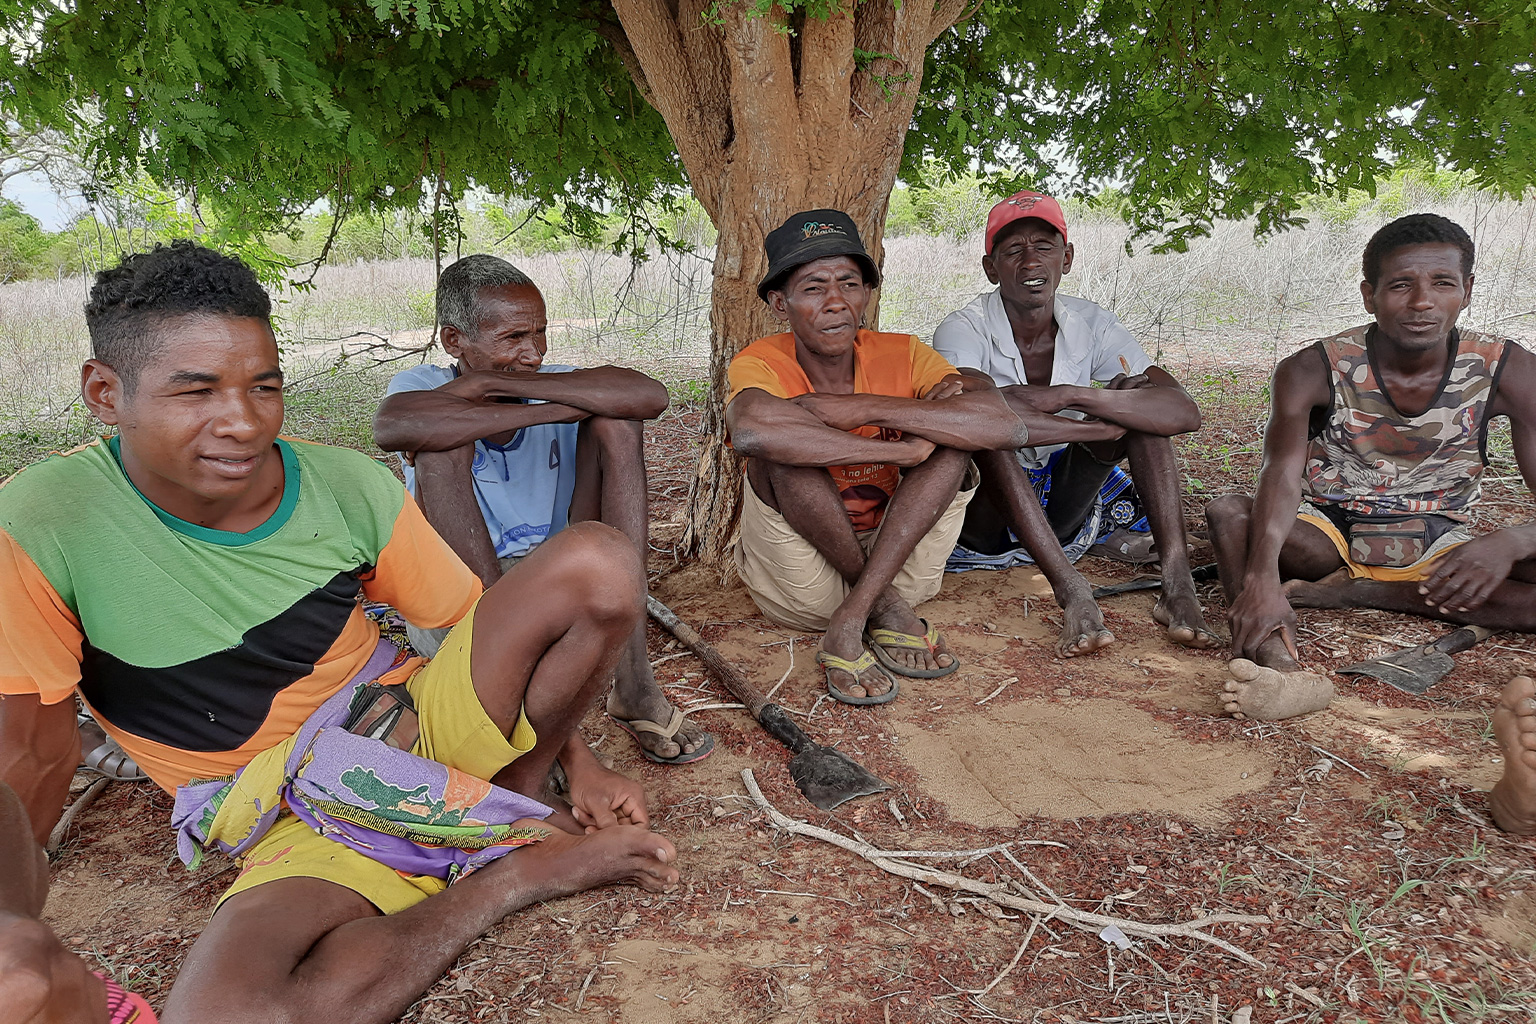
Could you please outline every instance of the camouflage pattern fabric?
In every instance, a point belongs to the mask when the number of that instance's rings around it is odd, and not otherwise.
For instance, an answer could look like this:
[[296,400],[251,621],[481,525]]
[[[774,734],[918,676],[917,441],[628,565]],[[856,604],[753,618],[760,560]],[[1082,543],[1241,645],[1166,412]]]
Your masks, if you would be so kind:
[[1469,331],[1453,331],[1450,342],[1456,351],[1435,400],[1422,414],[1410,417],[1400,413],[1379,383],[1370,350],[1376,327],[1369,324],[1314,343],[1329,372],[1332,399],[1323,428],[1310,438],[1304,474],[1304,493],[1312,502],[1332,504],[1366,516],[1436,513],[1464,521],[1464,511],[1477,500],[1486,457],[1484,448],[1488,405],[1493,399],[1508,340]]

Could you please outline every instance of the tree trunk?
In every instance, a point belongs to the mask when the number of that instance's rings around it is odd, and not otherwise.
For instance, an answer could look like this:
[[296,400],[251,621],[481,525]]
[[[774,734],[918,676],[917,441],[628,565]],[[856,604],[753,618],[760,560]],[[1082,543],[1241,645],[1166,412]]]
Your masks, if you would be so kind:
[[[921,81],[924,57],[933,40],[969,10],[970,0],[865,0],[822,19],[786,15],[778,6],[757,17],[739,0],[612,0],[621,25],[603,31],[624,60],[642,93],[665,119],[696,195],[719,232],[711,292],[711,393],[702,424],[703,446],[691,492],[684,550],[712,564],[722,565],[738,523],[742,482],[740,461],[725,443],[724,406],[727,366],[744,345],[778,329],[755,290],[767,267],[763,238],[794,212],[817,208],[838,208],[854,219],[877,266],[883,263],[883,224]],[[855,50],[879,55],[862,68],[856,67]],[[719,24],[703,21],[708,9]]]

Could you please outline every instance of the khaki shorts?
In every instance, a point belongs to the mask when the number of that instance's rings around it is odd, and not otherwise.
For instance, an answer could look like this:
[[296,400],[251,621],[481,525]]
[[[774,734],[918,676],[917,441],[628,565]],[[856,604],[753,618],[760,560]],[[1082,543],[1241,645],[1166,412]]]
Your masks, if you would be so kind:
[[[734,553],[738,572],[758,608],[767,618],[783,625],[811,632],[822,632],[851,589],[835,568],[776,511],[757,497],[749,482],[744,482],[740,534]],[[976,491],[980,476],[972,463],[956,496],[927,535],[920,540],[892,582],[893,589],[913,608],[934,597],[940,590],[944,568],[963,524],[965,510]],[[866,555],[873,547],[881,531],[877,529],[856,534]]]
[[[412,752],[487,781],[508,764],[532,750],[538,737],[523,713],[509,741],[483,709],[474,690],[470,670],[474,609],[449,632],[438,656],[418,669],[405,683],[418,710],[420,734]],[[240,874],[219,903],[238,893],[277,879],[296,877],[320,878],[356,891],[385,914],[395,913],[445,889],[446,883],[437,877],[405,875],[314,831],[301,819],[285,813],[240,861]]]

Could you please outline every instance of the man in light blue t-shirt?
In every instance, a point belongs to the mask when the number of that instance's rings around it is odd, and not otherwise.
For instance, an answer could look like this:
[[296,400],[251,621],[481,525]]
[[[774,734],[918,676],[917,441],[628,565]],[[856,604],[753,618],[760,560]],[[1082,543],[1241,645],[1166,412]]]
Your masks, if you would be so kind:
[[[624,531],[644,558],[648,551],[643,421],[661,414],[669,402],[665,386],[640,372],[610,365],[588,369],[542,363],[547,350],[545,301],[525,274],[498,257],[473,254],[446,268],[439,281],[436,302],[442,348],[457,361],[451,366],[420,365],[393,377],[373,423],[378,446],[401,453],[405,482],[435,528],[488,587],[517,560],[570,522],[597,520]],[[714,740],[666,700],[651,672],[642,620],[620,662],[606,710],[636,740],[647,759],[672,765],[700,760],[713,750]],[[440,632],[410,628],[411,642],[429,656],[441,642]]]

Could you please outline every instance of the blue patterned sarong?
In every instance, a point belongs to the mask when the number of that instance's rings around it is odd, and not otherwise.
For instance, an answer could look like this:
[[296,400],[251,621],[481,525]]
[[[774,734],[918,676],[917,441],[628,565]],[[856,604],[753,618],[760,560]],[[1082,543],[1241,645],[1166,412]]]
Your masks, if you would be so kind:
[[[1095,544],[1117,529],[1140,533],[1150,532],[1150,526],[1130,476],[1118,466],[1113,466],[1090,512],[1075,537],[1062,546],[1068,561],[1075,563]],[[1009,535],[1016,546],[993,556],[957,544],[946,565],[946,571],[959,573],[977,569],[1001,570],[1021,565],[1034,564],[1034,560],[1018,542],[1018,538],[1010,528]],[[1048,503],[1053,473],[1067,449],[1062,448],[1052,454],[1041,469],[1023,467],[1043,507]]]

